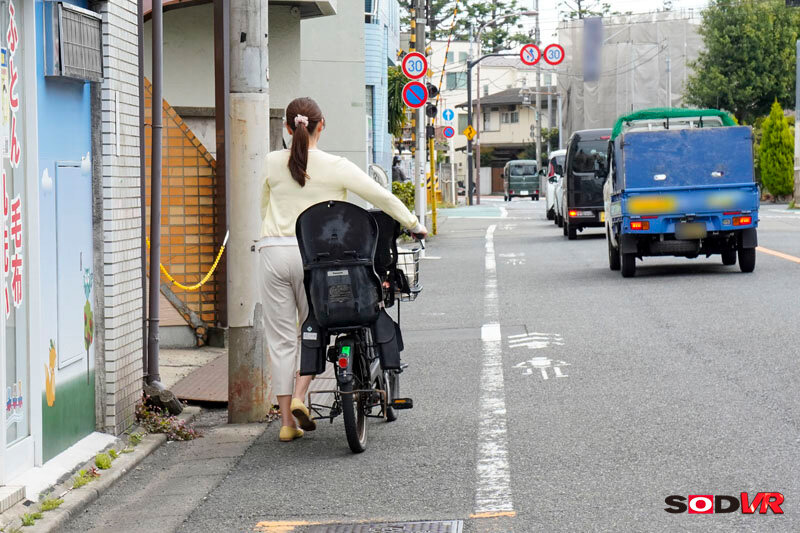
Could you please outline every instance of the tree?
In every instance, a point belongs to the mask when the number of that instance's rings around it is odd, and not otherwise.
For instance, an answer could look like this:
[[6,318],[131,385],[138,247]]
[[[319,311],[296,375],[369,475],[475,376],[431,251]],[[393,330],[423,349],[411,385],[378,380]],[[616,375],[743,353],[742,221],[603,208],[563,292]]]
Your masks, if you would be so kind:
[[402,98],[402,90],[407,80],[402,72],[401,67],[391,66],[388,69],[388,131],[396,138],[401,138],[402,134],[402,130],[405,124],[406,116],[406,108]]
[[571,19],[582,19],[588,17],[614,15],[621,14],[618,12],[612,12],[610,4],[605,2],[601,3],[600,0],[564,0],[558,3],[559,11],[562,18]]
[[686,103],[702,107],[720,108],[731,111],[740,122],[751,123],[757,116],[767,114],[774,99],[786,107],[794,107],[795,59],[795,44],[800,28],[800,11],[785,7],[783,0],[767,0],[756,2],[744,2],[737,0],[713,0],[704,12],[699,31],[703,38],[705,48],[691,65],[695,72],[689,77],[685,92]]
[[793,189],[793,174],[794,140],[788,122],[779,103],[774,100],[769,117],[764,121],[761,142],[759,149],[759,156],[762,184],[776,197],[792,194]]
[[[518,5],[518,0],[458,0],[458,12],[454,13],[457,0],[428,0],[431,8],[427,16],[429,37],[438,40],[445,40],[449,37],[454,15],[455,23],[453,30],[453,39],[465,41],[469,40],[470,26],[476,34],[479,25],[486,24],[481,34],[482,53],[496,52],[511,48],[516,44],[530,43],[531,36],[521,31],[522,26],[519,22],[520,16],[512,16],[489,24],[494,18],[508,14],[518,13],[527,10]],[[400,0],[403,27],[404,31],[410,31],[410,12],[415,0]]]

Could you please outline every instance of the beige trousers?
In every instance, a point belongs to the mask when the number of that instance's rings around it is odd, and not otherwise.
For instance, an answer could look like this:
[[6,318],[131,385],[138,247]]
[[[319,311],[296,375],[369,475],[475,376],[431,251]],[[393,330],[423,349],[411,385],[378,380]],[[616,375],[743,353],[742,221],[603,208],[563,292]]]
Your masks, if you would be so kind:
[[270,363],[272,388],[275,395],[292,395],[294,388],[295,373],[299,370],[300,346],[300,328],[308,314],[308,304],[304,287],[304,275],[302,262],[298,246],[263,246],[259,252],[259,267],[261,300],[264,311],[264,326]]

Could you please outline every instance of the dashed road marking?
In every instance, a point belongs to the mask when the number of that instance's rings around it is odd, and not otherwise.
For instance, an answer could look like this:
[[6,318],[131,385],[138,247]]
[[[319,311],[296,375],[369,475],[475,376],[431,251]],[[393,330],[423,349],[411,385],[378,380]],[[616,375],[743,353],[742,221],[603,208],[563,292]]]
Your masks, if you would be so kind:
[[514,516],[507,446],[507,429],[502,356],[502,335],[499,319],[496,262],[493,238],[496,225],[490,225],[486,231],[485,258],[485,284],[484,313],[486,322],[481,329],[483,356],[481,375],[480,414],[478,445],[477,478],[474,512],[470,518],[485,518],[505,516]]

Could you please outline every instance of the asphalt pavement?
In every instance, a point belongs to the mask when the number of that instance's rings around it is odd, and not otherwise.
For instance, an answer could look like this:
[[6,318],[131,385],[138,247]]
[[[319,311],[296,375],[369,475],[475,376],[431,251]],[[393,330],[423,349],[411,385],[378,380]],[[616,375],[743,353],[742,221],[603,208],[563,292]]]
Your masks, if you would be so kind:
[[[417,301],[401,307],[408,368],[402,377],[402,394],[414,398],[414,410],[402,411],[397,422],[370,421],[367,452],[354,456],[347,447],[341,418],[290,444],[277,442],[278,425],[224,426],[224,413],[208,411],[199,418],[210,436],[194,442],[167,444],[71,523],[68,531],[351,531],[335,524],[362,524],[352,531],[457,531],[453,528],[368,528],[367,522],[460,521],[464,532],[605,531],[800,531],[799,401],[795,391],[800,373],[800,263],[800,223],[800,215],[776,205],[763,205],[758,242],[766,251],[758,253],[756,271],[748,275],[721,264],[720,258],[646,258],[629,280],[609,270],[603,230],[590,228],[570,242],[544,214],[544,201],[485,199],[480,209],[441,210],[440,235],[430,241],[422,267],[424,291]],[[782,515],[732,513],[703,515],[665,513],[666,496],[754,494],[758,491],[783,493]]]

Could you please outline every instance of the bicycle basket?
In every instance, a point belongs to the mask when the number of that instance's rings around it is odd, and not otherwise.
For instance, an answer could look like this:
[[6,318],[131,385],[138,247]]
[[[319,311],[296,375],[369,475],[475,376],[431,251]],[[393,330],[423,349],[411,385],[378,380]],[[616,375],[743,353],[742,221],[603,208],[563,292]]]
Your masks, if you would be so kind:
[[410,250],[398,249],[397,264],[397,272],[399,276],[404,276],[408,283],[397,283],[398,288],[397,296],[400,301],[411,301],[415,300],[422,289],[420,282],[419,270],[420,262],[420,254],[421,248]]

